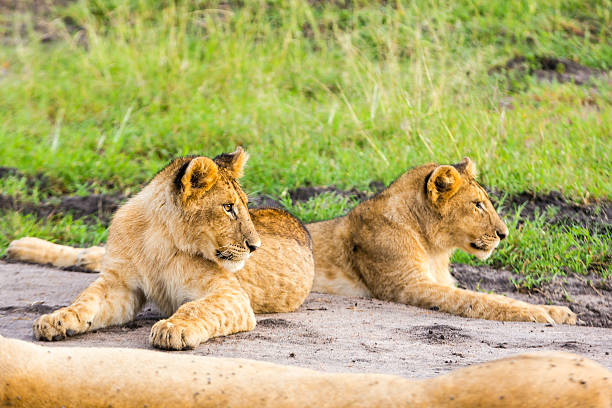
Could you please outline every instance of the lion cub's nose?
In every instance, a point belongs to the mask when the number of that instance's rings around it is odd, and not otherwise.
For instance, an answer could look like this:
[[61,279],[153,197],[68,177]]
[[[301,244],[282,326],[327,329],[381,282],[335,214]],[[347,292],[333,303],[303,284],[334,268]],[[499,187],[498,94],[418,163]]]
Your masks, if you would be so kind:
[[245,243],[248,248],[250,252],[254,252],[258,247],[259,249],[260,244],[259,243],[253,244],[252,245],[249,241],[245,241]]
[[505,232],[500,231],[496,231],[496,233],[500,240],[502,240],[506,238],[507,236],[507,231]]

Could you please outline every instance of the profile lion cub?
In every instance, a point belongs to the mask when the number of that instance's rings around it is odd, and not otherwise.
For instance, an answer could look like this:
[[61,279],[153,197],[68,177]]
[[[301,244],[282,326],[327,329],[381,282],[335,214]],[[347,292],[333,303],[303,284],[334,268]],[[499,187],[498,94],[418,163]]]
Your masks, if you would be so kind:
[[[164,349],[179,349],[193,348],[210,338],[253,329],[256,323],[254,313],[290,312],[299,307],[311,289],[314,271],[311,241],[308,233],[301,223],[285,211],[274,209],[248,210],[247,197],[238,182],[248,155],[239,147],[236,152],[215,157],[188,157],[176,159],[157,174],[147,186],[117,211],[110,226],[105,256],[97,261],[102,274],[71,305],[40,317],[33,325],[35,338],[45,340],[55,340],[103,327],[122,324],[132,320],[147,300],[153,300],[168,318],[157,322],[152,328],[150,338],[152,345]],[[9,256],[34,259],[39,262],[52,262],[61,258],[64,264],[77,261],[77,251],[32,238],[27,238],[11,246]],[[92,252],[96,257],[105,253],[99,248]]]
[[[481,293],[457,288],[449,270],[450,255],[459,248],[481,259],[487,258],[508,233],[507,228],[496,212],[486,192],[475,180],[475,164],[468,158],[464,158],[461,162],[453,165],[428,164],[409,170],[378,195],[359,204],[345,216],[330,220],[306,225],[314,244],[315,273],[313,291],[350,296],[372,297],[441,311],[466,317],[508,321],[527,321],[576,324],[576,316],[568,307],[530,304],[500,295]],[[14,259],[65,266],[77,265],[90,270],[98,270],[105,248],[96,247],[81,249],[57,245],[34,238],[24,238],[11,243],[7,253]]]
[[344,217],[307,225],[314,243],[315,275],[313,291],[355,296],[371,297],[428,308],[467,317],[507,321],[528,321],[576,324],[576,315],[567,307],[530,304],[499,295],[481,293],[457,288],[449,270],[449,261],[453,251],[459,248],[481,259],[486,259],[508,234],[508,229],[496,212],[486,192],[475,180],[475,165],[468,157],[453,165],[428,164],[409,170],[378,195],[358,205]]

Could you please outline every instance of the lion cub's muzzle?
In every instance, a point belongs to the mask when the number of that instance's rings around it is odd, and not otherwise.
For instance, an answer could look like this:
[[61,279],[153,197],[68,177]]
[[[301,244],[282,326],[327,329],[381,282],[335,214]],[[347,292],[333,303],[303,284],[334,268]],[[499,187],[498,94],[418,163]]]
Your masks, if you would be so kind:
[[471,247],[477,250],[483,251],[487,251],[492,250],[496,248],[500,242],[500,238],[496,235],[495,236],[491,235],[483,235],[470,243]]
[[493,251],[499,244],[502,240],[506,238],[508,234],[508,230],[505,224],[501,224],[501,226],[495,229],[495,233],[489,233],[485,234],[474,240],[470,243],[470,247],[479,251]]
[[243,245],[230,244],[222,246],[216,250],[216,254],[217,258],[223,261],[242,261],[247,259],[253,251],[260,247],[261,243],[259,240],[253,241],[246,240]]
[[489,257],[493,251],[497,248],[501,241],[506,237],[508,233],[507,228],[502,231],[496,231],[494,235],[492,234],[487,234],[480,237],[473,241],[469,244],[471,248],[477,251],[474,255],[481,259],[485,259]]
[[249,257],[251,251],[247,249],[243,249],[238,247],[232,246],[226,246],[216,250],[216,255],[219,260],[226,261],[242,261]]
[[247,260],[250,256],[261,244],[260,238],[256,236],[249,239],[245,239],[242,243],[242,245],[235,243],[224,245],[218,248],[217,249],[215,254],[218,262],[223,268],[231,272],[235,272],[243,268]]

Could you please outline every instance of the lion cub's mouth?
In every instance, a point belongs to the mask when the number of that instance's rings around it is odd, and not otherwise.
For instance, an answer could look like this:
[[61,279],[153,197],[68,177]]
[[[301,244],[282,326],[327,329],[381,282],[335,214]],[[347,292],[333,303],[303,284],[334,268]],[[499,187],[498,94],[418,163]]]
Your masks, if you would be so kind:
[[470,243],[470,246],[475,249],[482,251],[486,251],[489,249],[485,246],[480,246],[475,243]]
[[216,256],[221,260],[227,260],[229,261],[234,260],[234,254],[228,251],[224,251],[216,250]]
[[222,261],[227,261],[240,262],[244,261],[249,257],[250,253],[249,251],[240,250],[234,246],[228,246],[228,247],[217,249],[215,254],[218,259]]
[[216,255],[218,259],[218,264],[228,271],[231,272],[236,272],[240,270],[244,267],[246,261],[249,257],[250,253],[236,253],[229,251],[216,250]]
[[483,260],[488,258],[496,248],[499,241],[495,243],[489,244],[482,242],[472,242],[469,244],[471,248],[477,250],[472,254],[476,257]]

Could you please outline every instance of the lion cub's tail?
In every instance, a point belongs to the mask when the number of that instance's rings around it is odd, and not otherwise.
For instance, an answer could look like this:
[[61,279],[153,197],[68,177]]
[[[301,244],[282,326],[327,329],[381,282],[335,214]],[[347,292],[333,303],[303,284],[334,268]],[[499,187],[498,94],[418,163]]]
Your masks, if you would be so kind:
[[24,237],[10,243],[6,253],[7,257],[11,260],[35,263],[40,264],[50,264],[56,267],[76,267],[88,272],[99,272],[105,252],[105,248],[97,246],[86,248],[78,248],[55,244],[51,242],[37,238],[31,237]]

